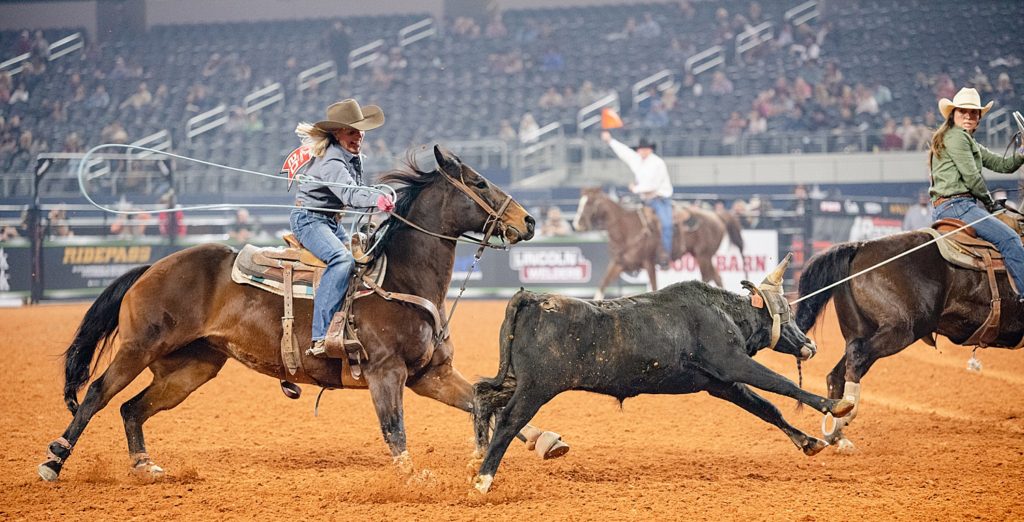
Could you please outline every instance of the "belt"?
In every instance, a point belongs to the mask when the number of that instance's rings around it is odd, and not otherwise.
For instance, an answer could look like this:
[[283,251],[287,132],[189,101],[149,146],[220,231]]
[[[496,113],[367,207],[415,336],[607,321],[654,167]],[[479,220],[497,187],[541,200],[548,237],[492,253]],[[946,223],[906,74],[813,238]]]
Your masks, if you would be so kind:
[[936,199],[933,203],[933,207],[937,207],[946,202],[953,199],[958,199],[969,198],[974,199],[973,195],[969,193],[960,193],[947,196],[941,196]]
[[302,201],[296,201],[295,206],[301,208],[306,211],[315,213],[323,215],[332,219],[336,221],[339,221],[342,214],[339,212],[333,212],[304,207]]

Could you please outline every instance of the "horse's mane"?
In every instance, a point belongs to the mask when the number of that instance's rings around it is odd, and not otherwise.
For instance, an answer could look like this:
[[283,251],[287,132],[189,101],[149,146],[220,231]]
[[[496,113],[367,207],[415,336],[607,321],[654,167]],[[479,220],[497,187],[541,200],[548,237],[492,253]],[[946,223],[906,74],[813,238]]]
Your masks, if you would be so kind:
[[[406,154],[404,159],[398,167],[381,175],[379,182],[392,186],[395,190],[397,198],[393,213],[403,217],[407,217],[410,207],[423,189],[438,179],[440,173],[436,170],[426,172],[420,169],[415,156],[416,149],[410,149]],[[380,242],[382,247],[386,247],[395,232],[407,226],[406,224],[396,219],[389,219],[382,226],[385,230]]]

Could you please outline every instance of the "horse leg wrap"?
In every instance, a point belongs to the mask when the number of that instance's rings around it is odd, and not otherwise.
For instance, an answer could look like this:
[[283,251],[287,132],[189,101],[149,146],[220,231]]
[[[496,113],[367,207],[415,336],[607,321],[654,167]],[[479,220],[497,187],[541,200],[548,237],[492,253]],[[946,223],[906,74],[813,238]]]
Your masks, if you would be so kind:
[[857,383],[850,381],[845,382],[843,399],[854,403],[854,409],[846,416],[847,424],[854,419],[858,411],[861,390],[860,383]]
[[130,458],[132,462],[132,470],[134,474],[140,477],[151,479],[155,479],[164,476],[164,470],[153,462],[148,453],[144,452],[130,454]]
[[543,431],[533,426],[526,426],[520,431],[519,436],[525,443],[527,450],[533,451],[536,448],[537,442],[543,433]]
[[540,437],[536,440],[534,451],[543,459],[557,458],[565,454],[570,449],[568,445],[561,441],[561,436],[554,432],[547,431],[542,433]]
[[40,477],[46,481],[53,481],[57,480],[63,464],[70,455],[72,451],[72,445],[64,437],[60,437],[49,444],[47,450],[47,460],[37,467],[37,471]]

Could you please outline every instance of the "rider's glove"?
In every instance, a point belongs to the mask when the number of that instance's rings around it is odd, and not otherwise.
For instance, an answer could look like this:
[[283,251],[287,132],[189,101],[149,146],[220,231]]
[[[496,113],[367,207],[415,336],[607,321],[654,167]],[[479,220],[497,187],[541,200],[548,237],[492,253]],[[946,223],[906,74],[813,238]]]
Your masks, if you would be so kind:
[[395,207],[394,201],[390,196],[381,194],[377,197],[376,206],[378,210],[389,213],[393,211]]
[[984,203],[985,207],[990,213],[995,213],[1003,208],[1002,202],[994,200],[990,198]]

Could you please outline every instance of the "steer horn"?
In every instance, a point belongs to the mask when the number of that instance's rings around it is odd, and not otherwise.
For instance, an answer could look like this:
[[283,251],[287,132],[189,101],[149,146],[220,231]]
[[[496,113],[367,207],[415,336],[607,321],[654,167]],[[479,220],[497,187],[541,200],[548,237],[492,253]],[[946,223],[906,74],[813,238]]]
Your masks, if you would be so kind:
[[779,288],[781,290],[784,274],[792,260],[793,254],[789,252],[782,262],[770,273],[765,277],[760,286],[767,286]]

